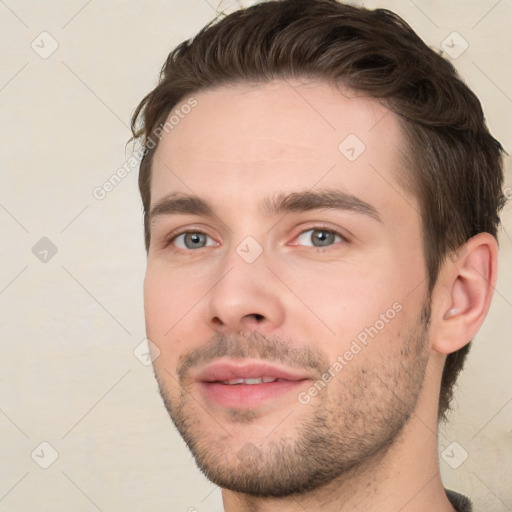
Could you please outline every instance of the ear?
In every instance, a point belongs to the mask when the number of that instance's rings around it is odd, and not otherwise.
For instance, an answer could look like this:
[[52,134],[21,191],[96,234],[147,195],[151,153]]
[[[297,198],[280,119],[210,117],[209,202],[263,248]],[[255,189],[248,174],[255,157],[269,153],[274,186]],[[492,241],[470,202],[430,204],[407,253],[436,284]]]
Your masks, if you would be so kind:
[[449,354],[459,349],[471,341],[483,323],[489,309],[497,278],[498,256],[498,244],[496,239],[488,233],[479,233],[467,241],[457,252],[447,257],[440,271],[433,296],[432,311],[432,348],[442,354]]

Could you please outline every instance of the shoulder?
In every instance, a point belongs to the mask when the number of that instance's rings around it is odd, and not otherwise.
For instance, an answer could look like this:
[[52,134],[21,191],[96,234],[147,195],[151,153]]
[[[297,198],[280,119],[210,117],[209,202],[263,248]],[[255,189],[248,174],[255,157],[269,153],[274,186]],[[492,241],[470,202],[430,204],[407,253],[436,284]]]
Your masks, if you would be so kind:
[[463,495],[451,490],[445,489],[446,494],[450,502],[457,511],[458,512],[473,512],[473,507],[470,499]]

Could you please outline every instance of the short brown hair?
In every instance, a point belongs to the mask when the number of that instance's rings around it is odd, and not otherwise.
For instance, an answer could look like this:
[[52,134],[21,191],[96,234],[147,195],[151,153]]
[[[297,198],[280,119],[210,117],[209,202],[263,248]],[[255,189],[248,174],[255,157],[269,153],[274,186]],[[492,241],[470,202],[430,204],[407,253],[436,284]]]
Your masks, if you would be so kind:
[[[150,242],[149,221],[151,160],[158,143],[151,139],[155,129],[164,124],[170,112],[180,101],[201,90],[229,84],[268,82],[275,79],[315,79],[363,93],[380,101],[400,118],[408,144],[405,159],[409,162],[410,170],[403,180],[419,200],[423,234],[423,247],[428,274],[429,296],[436,282],[440,267],[446,257],[455,255],[468,239],[480,232],[487,232],[497,238],[500,211],[504,204],[502,146],[488,131],[479,100],[460,78],[452,64],[426,45],[400,16],[384,9],[372,10],[345,5],[333,0],[278,0],[264,2],[211,21],[193,38],[183,42],[170,53],[162,69],[159,84],[138,105],[132,117],[133,138],[141,138],[146,149],[140,165],[139,186],[143,203],[146,250]],[[453,394],[453,387],[469,349],[469,344],[447,357],[442,378],[438,417],[444,418]]]

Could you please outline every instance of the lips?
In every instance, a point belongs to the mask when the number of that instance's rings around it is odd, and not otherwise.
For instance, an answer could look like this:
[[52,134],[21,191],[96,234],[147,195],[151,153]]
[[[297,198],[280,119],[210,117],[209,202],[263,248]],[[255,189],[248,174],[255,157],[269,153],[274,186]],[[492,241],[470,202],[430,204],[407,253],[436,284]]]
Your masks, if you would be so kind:
[[220,382],[223,384],[236,385],[241,384],[245,384],[249,385],[266,383],[273,382],[280,380],[282,381],[282,379],[278,379],[271,377],[263,377],[261,378],[242,378],[230,379],[226,381]]
[[279,380],[294,381],[303,380],[309,378],[307,374],[295,372],[278,365],[247,360],[237,364],[231,361],[216,362],[209,365],[198,372],[194,379],[203,382],[226,382],[237,379],[255,379],[270,378],[274,380],[281,379]]
[[285,394],[304,386],[305,382],[310,380],[310,376],[303,372],[299,372],[278,365],[252,361],[243,361],[239,363],[231,361],[214,362],[202,369],[195,375],[194,379],[199,385],[201,392],[207,400],[223,407],[246,409],[252,409],[272,400],[276,400]]

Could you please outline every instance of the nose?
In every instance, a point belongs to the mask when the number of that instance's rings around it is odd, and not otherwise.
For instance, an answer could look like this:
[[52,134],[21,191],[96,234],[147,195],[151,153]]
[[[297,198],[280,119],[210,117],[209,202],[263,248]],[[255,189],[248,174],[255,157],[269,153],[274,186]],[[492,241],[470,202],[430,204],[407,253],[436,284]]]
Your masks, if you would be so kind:
[[267,267],[266,260],[262,254],[255,262],[249,263],[245,262],[235,251],[224,263],[222,270],[222,276],[214,286],[211,292],[208,296],[206,310],[206,321],[211,328],[223,334],[231,334],[254,330],[263,330],[269,333],[282,325],[285,319],[285,309],[282,299],[283,290],[274,275]]

